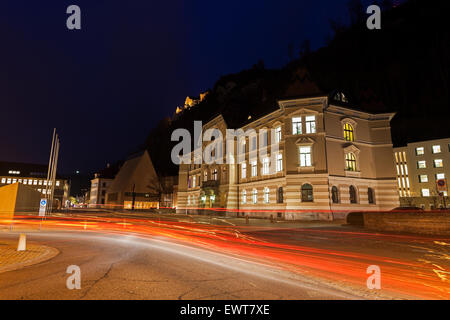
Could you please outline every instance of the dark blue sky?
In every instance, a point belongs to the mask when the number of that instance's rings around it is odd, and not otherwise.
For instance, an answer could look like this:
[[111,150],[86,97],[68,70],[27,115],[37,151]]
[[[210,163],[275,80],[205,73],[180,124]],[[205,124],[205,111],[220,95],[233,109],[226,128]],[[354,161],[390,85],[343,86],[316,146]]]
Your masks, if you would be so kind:
[[[77,170],[92,171],[123,157],[144,141],[149,131],[161,117],[172,115],[177,105],[181,105],[187,95],[195,95],[211,87],[220,76],[250,67],[262,58],[268,68],[280,67],[288,61],[288,44],[294,43],[296,56],[302,40],[310,38],[313,50],[324,45],[326,35],[330,33],[328,18],[332,18],[347,22],[347,0],[280,1],[151,1],[147,0],[119,1],[111,0],[67,1],[41,0],[37,1],[3,0],[0,4],[0,38],[2,42],[0,52],[0,160],[44,163],[48,161],[52,128],[56,126],[61,137],[60,166],[65,173]],[[80,5],[82,15],[82,31],[69,31],[66,27],[66,7],[72,4]]]

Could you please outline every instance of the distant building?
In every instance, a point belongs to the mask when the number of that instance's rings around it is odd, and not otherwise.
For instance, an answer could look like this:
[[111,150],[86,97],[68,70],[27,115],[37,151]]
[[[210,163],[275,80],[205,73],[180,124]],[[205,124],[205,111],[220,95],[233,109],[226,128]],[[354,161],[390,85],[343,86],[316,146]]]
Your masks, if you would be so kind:
[[[225,138],[227,129],[242,129],[245,133],[252,128],[257,133],[233,142],[234,154],[237,158],[237,147],[245,159],[236,159],[235,163],[224,164],[229,147],[219,141],[217,150],[227,150],[222,153],[223,163],[181,164],[179,170],[178,199],[177,211],[194,213],[210,209],[217,209],[231,215],[249,215],[257,217],[270,217],[284,219],[328,219],[345,216],[348,212],[358,210],[389,210],[399,205],[394,164],[391,159],[393,150],[391,138],[390,122],[395,113],[374,114],[356,110],[350,106],[344,94],[337,91],[334,95],[322,95],[279,100],[276,110],[258,118],[249,117],[247,122],[231,128],[221,114],[202,126],[204,132],[208,129],[219,129]],[[202,152],[212,143],[203,141]],[[195,160],[195,152],[191,152],[191,161]],[[267,129],[266,134],[261,134],[261,129]],[[272,148],[278,144],[278,150]]]
[[[0,187],[11,184],[18,183],[25,185],[41,193],[44,198],[47,180],[46,182],[48,170],[48,165],[11,162],[0,162]],[[57,174],[54,191],[54,203],[53,207],[58,209],[64,207],[69,196],[70,186],[68,179]]]
[[426,209],[436,209],[444,206],[444,201],[446,207],[450,207],[450,202],[448,196],[448,190],[439,192],[437,189],[437,180],[447,180],[450,175],[450,138],[425,141],[410,143],[403,147],[394,148],[394,160],[396,167],[398,190],[401,204],[405,206],[417,206]]
[[131,209],[134,201],[134,209],[142,209],[159,208],[162,201],[164,201],[164,205],[169,206],[173,206],[173,196],[168,196],[167,193],[166,186],[171,184],[170,179],[161,181],[156,172],[148,152],[144,152],[131,156],[122,166],[107,190],[106,195],[106,205],[113,207],[123,207],[126,209]]
[[91,207],[103,207],[106,203],[106,197],[107,191],[110,186],[111,185],[118,170],[119,169],[115,167],[111,167],[108,163],[107,168],[106,168],[97,173],[94,174],[94,179],[91,180],[90,198],[89,205]]

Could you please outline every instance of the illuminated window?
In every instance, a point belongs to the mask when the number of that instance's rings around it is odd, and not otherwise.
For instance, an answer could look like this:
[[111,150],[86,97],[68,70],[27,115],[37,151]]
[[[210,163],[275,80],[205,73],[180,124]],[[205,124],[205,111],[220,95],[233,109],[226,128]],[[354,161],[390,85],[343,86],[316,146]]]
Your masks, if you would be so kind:
[[292,118],[292,133],[295,134],[302,134],[302,122],[301,117],[295,117],[297,118]]
[[310,134],[311,133],[316,133],[316,120],[315,116],[306,116],[305,120],[306,132],[306,133]]
[[424,155],[424,147],[419,147],[417,148],[416,149],[416,155],[418,156],[420,155]]
[[241,143],[241,153],[244,154],[246,153],[246,142],[245,138],[244,138]]
[[441,153],[441,149],[440,145],[434,145],[433,144],[432,149],[433,154]]
[[245,204],[247,203],[247,194],[246,190],[243,190],[242,195],[242,203]]
[[38,181],[37,183],[37,180],[34,180],[33,183],[33,185],[37,185]]
[[426,175],[419,175],[419,181],[420,183],[424,183],[428,182],[428,176]]
[[352,126],[348,123],[345,123],[344,126],[344,139],[347,141],[354,141],[354,130]]
[[260,134],[260,146],[262,147],[266,147],[268,142],[268,133],[264,128],[264,131],[261,131]]
[[6,182],[6,178],[2,178],[1,181],[1,183],[5,184]]
[[436,174],[436,180],[445,179],[445,174],[443,173],[440,173]]
[[39,193],[40,191],[41,193],[42,189],[37,189]]
[[441,159],[435,159],[434,162],[434,167],[437,168],[442,168],[443,166],[443,160]]
[[421,169],[426,168],[426,161],[424,160],[420,161],[418,161],[417,164],[417,168]]
[[196,186],[196,176],[193,176],[192,185],[193,188],[197,187]]
[[17,179],[13,179],[12,182],[13,184],[17,182]]
[[38,183],[40,185],[42,185],[42,180],[39,180]]
[[283,169],[283,157],[281,153],[279,153],[278,155],[277,153],[276,162],[276,172],[281,172]]
[[253,162],[252,160],[251,167],[251,173],[252,177],[256,177],[257,175],[257,162],[255,159]]
[[349,171],[355,171],[357,170],[356,159],[355,154],[350,152],[345,155],[346,165],[346,170]]
[[204,180],[202,181],[206,182],[208,179],[208,172],[206,171],[204,171]]
[[218,173],[217,169],[214,169],[213,172],[213,180],[218,180]]
[[253,189],[252,196],[252,200],[253,204],[256,204],[257,202],[257,190],[255,189]]
[[312,162],[311,161],[311,147],[309,146],[304,146],[306,147],[301,147],[299,148],[300,158],[300,166],[303,167],[310,167]]
[[28,181],[29,180],[25,179],[23,180],[23,184],[25,184],[26,185]]
[[269,162],[270,162],[268,157],[267,157],[263,159],[263,175],[268,175],[269,173]]
[[428,189],[422,189],[421,192],[422,196],[425,197],[429,197],[430,195],[430,190]]
[[191,203],[191,197],[192,196],[188,195],[187,200],[187,204],[190,205]]
[[255,136],[254,135],[251,139],[251,144],[250,144],[252,152],[253,150],[254,152],[257,148],[257,137]]
[[247,169],[247,165],[246,163],[242,163],[241,168],[241,178],[244,179],[246,178]]
[[60,181],[56,181],[56,186],[59,186],[60,185]]
[[265,187],[264,190],[264,203],[269,203],[269,196],[270,192],[269,188]]
[[11,180],[12,182],[11,178],[8,178],[7,180],[7,184],[11,184]]
[[313,187],[309,184],[304,184],[302,187],[301,191],[302,193],[302,202],[313,202]]
[[281,127],[280,125],[279,127],[275,128],[275,141],[276,143],[280,143],[282,138]]

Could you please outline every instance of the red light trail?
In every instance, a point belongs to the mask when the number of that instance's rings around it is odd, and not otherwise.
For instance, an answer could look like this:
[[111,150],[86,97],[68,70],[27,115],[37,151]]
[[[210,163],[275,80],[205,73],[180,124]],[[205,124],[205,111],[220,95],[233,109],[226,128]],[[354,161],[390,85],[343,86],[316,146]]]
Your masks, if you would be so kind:
[[[95,232],[133,235],[141,238],[164,237],[186,244],[194,245],[208,250],[241,257],[308,277],[323,279],[341,285],[358,290],[369,291],[366,287],[367,274],[366,270],[369,265],[377,265],[381,267],[382,291],[399,297],[425,299],[450,299],[450,274],[449,270],[450,254],[450,238],[444,238],[329,230],[300,228],[290,229],[258,228],[259,232],[255,236],[250,226],[222,226],[200,223],[145,219],[129,219],[109,217],[51,217],[43,220],[38,217],[22,216],[10,220],[0,220],[0,224],[5,225],[13,224],[15,228],[41,228],[57,230],[84,230],[88,232]],[[431,244],[441,246],[444,251],[434,252],[428,248],[428,255],[434,255],[440,262],[439,264],[417,259],[408,259],[377,254],[370,254],[372,247],[362,252],[334,248],[332,239],[344,239],[351,242],[370,240],[380,244],[394,242],[398,243],[413,244],[418,247],[422,244]],[[282,241],[286,232],[294,232],[310,237],[331,236],[329,246],[325,248],[316,247],[305,241]]]

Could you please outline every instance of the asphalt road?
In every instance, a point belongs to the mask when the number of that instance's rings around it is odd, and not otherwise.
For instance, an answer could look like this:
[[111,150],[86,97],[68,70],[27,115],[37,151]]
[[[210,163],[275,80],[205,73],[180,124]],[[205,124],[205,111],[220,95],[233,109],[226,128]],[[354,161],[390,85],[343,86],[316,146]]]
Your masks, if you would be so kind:
[[[51,260],[19,270],[0,274],[0,299],[256,299],[450,299],[450,242],[449,238],[374,232],[342,225],[342,222],[306,222],[294,223],[253,220],[247,225],[244,219],[197,216],[114,213],[89,211],[51,217],[43,221],[32,216],[14,219],[14,231],[24,227],[28,232],[28,240],[57,248],[61,253]],[[70,264],[81,267],[81,290],[66,289],[67,268]],[[381,288],[369,290],[367,286],[367,268],[377,266],[381,271]],[[2,231],[0,238],[17,238],[17,234]]]
[[[337,290],[320,283],[307,280],[285,271],[269,268],[263,265],[238,258],[190,247],[160,239],[140,239],[132,236],[114,235],[80,232],[43,232],[28,234],[28,240],[57,248],[61,253],[51,260],[18,270],[0,274],[0,299],[189,299],[350,299],[361,297]],[[70,275],[65,272],[69,265],[78,265],[81,271],[81,289],[69,290],[66,286],[67,279]],[[1,239],[17,238],[17,234],[0,234]]]

